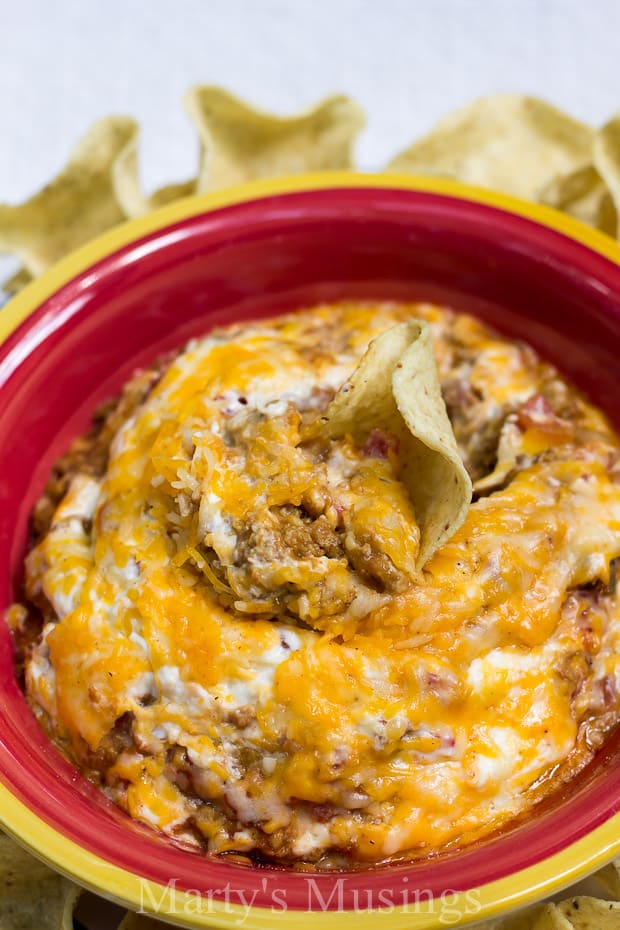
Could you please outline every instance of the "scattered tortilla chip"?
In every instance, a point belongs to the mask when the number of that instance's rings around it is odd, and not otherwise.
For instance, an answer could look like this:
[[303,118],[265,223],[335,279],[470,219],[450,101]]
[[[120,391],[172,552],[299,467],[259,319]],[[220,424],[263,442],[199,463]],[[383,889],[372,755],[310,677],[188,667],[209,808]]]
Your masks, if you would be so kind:
[[24,287],[33,280],[33,276],[27,269],[22,267],[6,281],[1,284],[0,289],[9,295],[13,295],[19,292]]
[[[140,189],[138,166],[138,128],[132,118],[114,117],[98,122],[76,147],[66,168],[51,184],[20,206],[0,205],[0,251],[18,255],[25,266],[3,286],[8,293],[14,293],[64,254],[127,218],[137,216],[178,199],[249,180],[307,171],[352,168],[352,147],[366,120],[357,104],[345,96],[332,96],[300,116],[278,117],[254,109],[219,87],[207,86],[190,89],[185,103],[198,132],[202,151],[198,177],[166,186],[149,196]],[[545,203],[607,233],[620,236],[620,116],[612,120],[598,133],[548,104],[531,97],[500,95],[481,99],[441,121],[431,133],[392,160],[388,170],[447,176]]]
[[465,519],[472,493],[471,482],[460,457],[441,393],[429,328],[426,323],[413,320],[393,327],[373,340],[352,376],[341,388],[325,412],[310,428],[334,438],[349,434],[361,445],[374,428],[385,428],[399,437],[404,465],[400,477],[409,492],[421,533],[421,541],[417,564],[418,570],[456,530]]
[[189,181],[172,184],[165,186],[154,193],[149,199],[149,209],[155,209],[179,199],[190,196],[198,193],[196,180],[189,180]]
[[144,195],[139,181],[138,148],[139,129],[136,124],[134,133],[127,138],[126,142],[119,150],[110,165],[111,180],[110,195],[117,203],[121,210],[124,218],[131,218],[142,215],[151,209],[148,197]]
[[615,206],[616,214],[616,221],[613,235],[620,238],[620,114],[609,121],[595,136],[593,150],[593,158],[595,166],[606,184]]
[[53,871],[19,846],[6,835],[0,833],[0,930],[69,930],[73,930],[73,912],[81,891],[79,887]]
[[126,216],[114,192],[114,165],[126,146],[134,144],[138,126],[133,120],[125,117],[110,117],[97,123],[77,145],[66,168],[48,185],[26,202],[18,206],[0,205],[0,252],[12,252],[21,259],[27,272],[36,276],[67,253],[124,220]]
[[508,926],[505,930],[573,930],[572,924],[565,918],[554,903],[544,904],[541,908],[535,909],[528,918],[529,922],[514,927]]
[[365,124],[364,114],[356,103],[344,96],[332,96],[301,115],[292,117],[278,117],[253,108],[226,91],[213,85],[191,88],[186,98],[186,108],[201,138],[202,154],[197,188],[200,192],[215,190],[254,179],[302,173],[306,171],[350,168],[352,164],[352,148],[356,137]]
[[138,216],[177,199],[250,179],[317,170],[351,167],[351,150],[355,138],[365,122],[361,109],[344,96],[333,96],[301,116],[281,119],[253,109],[217,87],[198,87],[190,91],[186,100],[189,112],[199,134],[202,150],[200,174],[196,179],[169,185],[147,197],[138,182],[138,125],[128,117],[111,117],[96,124],[76,146],[66,168],[40,192],[21,205],[0,205],[0,251],[17,255],[25,266],[3,286],[10,293],[14,293],[68,252],[128,218]]
[[568,920],[571,930],[617,930],[620,926],[620,903],[608,901],[590,897],[582,896],[568,899],[554,906],[560,914]]
[[587,896],[580,896],[570,898],[559,903],[548,903],[532,907],[513,915],[479,924],[479,930],[618,930],[620,926],[620,903]]
[[617,212],[607,186],[593,165],[587,165],[568,175],[554,179],[542,193],[541,202],[568,214],[580,221],[615,237],[618,227],[618,219]]
[[536,200],[553,180],[588,164],[591,159],[593,130],[544,102],[530,97],[500,95],[483,98],[459,110],[443,120],[424,138],[394,158],[388,165],[389,171],[446,176],[468,183]]

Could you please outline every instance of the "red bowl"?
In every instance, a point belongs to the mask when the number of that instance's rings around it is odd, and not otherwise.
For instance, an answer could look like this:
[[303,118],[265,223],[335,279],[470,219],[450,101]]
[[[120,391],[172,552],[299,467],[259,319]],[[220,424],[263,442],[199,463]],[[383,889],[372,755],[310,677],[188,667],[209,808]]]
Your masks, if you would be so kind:
[[[589,394],[620,426],[620,250],[609,240],[553,212],[447,182],[339,173],[245,186],[221,196],[189,199],[115,230],[64,260],[0,312],[0,475],[0,611],[17,597],[29,515],[55,459],[88,425],[91,412],[104,399],[116,393],[135,368],[219,323],[266,315],[323,300],[357,297],[438,300],[478,315],[508,335],[524,337]],[[251,867],[185,850],[128,818],[68,764],[40,731],[17,685],[9,629],[0,624],[0,816],[7,829],[53,865],[97,892],[188,926],[229,926],[244,918],[246,927],[313,924],[340,925],[352,909],[360,923],[375,926],[379,907],[384,927],[438,927],[477,919],[550,893],[598,866],[620,850],[620,735],[612,738],[586,770],[517,825],[470,848],[418,862],[325,875],[272,867]]]

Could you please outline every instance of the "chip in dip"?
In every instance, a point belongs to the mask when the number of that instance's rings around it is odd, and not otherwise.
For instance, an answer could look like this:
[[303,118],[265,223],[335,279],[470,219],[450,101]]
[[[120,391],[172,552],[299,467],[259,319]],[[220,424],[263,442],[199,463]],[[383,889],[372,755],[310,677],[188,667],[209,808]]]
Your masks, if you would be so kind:
[[620,624],[614,560],[620,556],[620,478],[618,441],[603,417],[528,347],[499,337],[472,318],[427,304],[345,303],[216,331],[135,378],[58,464],[33,517],[36,545],[27,557],[25,601],[9,614],[20,649],[28,698],[43,727],[78,766],[133,817],[213,853],[234,852],[330,867],[428,853],[487,835],[524,811],[586,763],[620,717]]

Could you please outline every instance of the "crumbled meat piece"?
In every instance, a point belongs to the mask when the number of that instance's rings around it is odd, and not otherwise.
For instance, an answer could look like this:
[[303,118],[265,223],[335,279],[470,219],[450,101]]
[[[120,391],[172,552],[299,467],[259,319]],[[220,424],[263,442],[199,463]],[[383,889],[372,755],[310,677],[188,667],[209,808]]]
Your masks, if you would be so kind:
[[349,560],[355,570],[361,577],[379,590],[397,594],[404,591],[409,584],[409,579],[395,567],[389,556],[378,547],[373,537],[364,535],[356,537],[347,533],[345,544]]
[[102,740],[96,751],[92,751],[84,743],[82,760],[86,768],[96,773],[103,773],[109,767],[115,763],[119,755],[134,746],[133,728],[134,714],[127,712],[118,718],[113,727]]
[[327,517],[323,514],[316,519],[310,526],[310,534],[314,541],[325,555],[330,558],[338,558],[342,557],[342,542],[341,538],[331,525]]

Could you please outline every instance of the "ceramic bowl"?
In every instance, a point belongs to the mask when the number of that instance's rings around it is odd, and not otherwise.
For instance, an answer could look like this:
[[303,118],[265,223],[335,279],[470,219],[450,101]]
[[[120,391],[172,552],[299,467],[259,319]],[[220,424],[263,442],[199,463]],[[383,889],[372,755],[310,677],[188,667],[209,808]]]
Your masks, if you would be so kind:
[[[52,464],[74,436],[86,430],[94,407],[117,392],[135,368],[219,323],[265,315],[320,301],[351,297],[438,300],[478,315],[508,335],[526,338],[620,423],[620,249],[610,240],[552,211],[445,181],[388,176],[337,173],[257,183],[212,196],[185,200],[107,233],[59,263],[0,311],[0,610],[17,597],[29,515]],[[7,830],[56,868],[108,898],[189,927],[345,927],[354,912],[357,930],[442,927],[481,919],[557,891],[610,859],[620,848],[620,732],[577,778],[519,822],[471,847],[413,863],[361,869],[329,875],[283,868],[250,867],[226,858],[210,858],[179,846],[127,817],[75,771],[40,731],[15,681],[11,640],[6,625],[0,622],[0,817]]]

